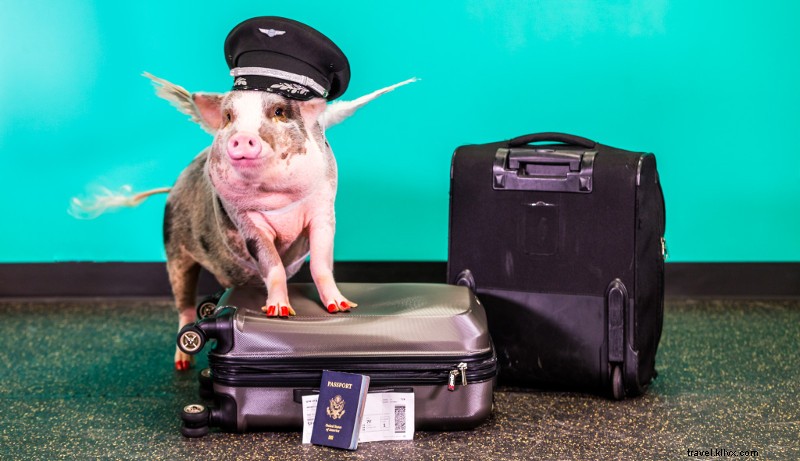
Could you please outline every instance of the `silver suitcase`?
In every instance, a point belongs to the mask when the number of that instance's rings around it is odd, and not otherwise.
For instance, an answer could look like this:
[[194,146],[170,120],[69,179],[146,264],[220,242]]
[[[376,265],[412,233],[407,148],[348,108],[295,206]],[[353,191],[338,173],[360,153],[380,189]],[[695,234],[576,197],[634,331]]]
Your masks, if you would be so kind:
[[358,303],[358,307],[347,313],[330,314],[322,307],[313,284],[290,284],[290,301],[297,315],[289,318],[267,318],[261,310],[265,297],[264,288],[240,287],[227,290],[218,300],[207,301],[198,307],[199,321],[182,329],[178,336],[179,347],[187,353],[198,353],[208,341],[215,340],[208,354],[209,369],[200,373],[201,391],[214,398],[214,406],[188,405],[183,412],[183,435],[203,436],[211,426],[227,431],[239,432],[302,427],[301,397],[318,391],[323,369],[370,375],[370,392],[413,392],[415,403],[415,428],[422,430],[457,430],[474,428],[490,416],[497,371],[496,357],[488,332],[485,312],[472,291],[465,287],[440,284],[378,284],[340,283],[339,287],[344,296]]

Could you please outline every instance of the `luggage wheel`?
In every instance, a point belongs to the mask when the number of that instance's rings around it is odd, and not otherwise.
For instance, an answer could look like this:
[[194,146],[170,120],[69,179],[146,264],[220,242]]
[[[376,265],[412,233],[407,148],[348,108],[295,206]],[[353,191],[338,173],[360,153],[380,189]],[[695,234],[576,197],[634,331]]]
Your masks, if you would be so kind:
[[211,316],[215,313],[219,300],[223,292],[212,295],[206,296],[199,302],[196,310],[198,319],[202,319],[207,318]]
[[206,301],[199,304],[197,308],[197,315],[198,319],[204,319],[210,317],[215,313],[217,306],[214,302]]
[[186,437],[193,438],[205,436],[209,431],[209,412],[208,408],[201,404],[191,404],[184,407],[181,413],[181,418],[183,422],[181,429],[181,434]]
[[179,332],[177,343],[180,350],[188,354],[193,355],[199,352],[204,346],[206,341],[206,337],[203,331],[193,325],[188,325]]
[[625,391],[623,381],[621,365],[619,364],[614,364],[612,370],[612,395],[615,400],[620,400],[624,399],[625,395]]

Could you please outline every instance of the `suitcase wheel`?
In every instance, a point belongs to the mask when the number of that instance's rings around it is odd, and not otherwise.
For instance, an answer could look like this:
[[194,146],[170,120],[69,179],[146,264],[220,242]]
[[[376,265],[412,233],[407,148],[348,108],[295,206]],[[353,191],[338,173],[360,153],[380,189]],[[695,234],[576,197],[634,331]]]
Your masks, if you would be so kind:
[[193,428],[182,426],[181,429],[181,433],[184,437],[191,438],[198,438],[207,435],[209,431],[209,427],[207,426],[197,428]]
[[217,306],[218,305],[210,301],[204,301],[199,304],[197,308],[197,315],[198,319],[204,319],[210,317],[215,313]]
[[208,408],[200,404],[191,404],[184,407],[181,413],[181,418],[183,422],[181,429],[181,434],[186,437],[192,438],[201,437],[209,433],[209,412]]
[[180,350],[188,354],[193,355],[199,352],[204,346],[206,342],[206,335],[202,330],[194,325],[186,325],[179,333],[177,343]]
[[615,400],[620,400],[624,399],[625,395],[625,391],[623,381],[621,365],[615,364],[612,370],[612,395]]
[[199,302],[196,309],[197,313],[198,319],[203,319],[212,316],[215,312],[218,305],[219,301],[224,294],[224,290],[214,294],[206,296]]

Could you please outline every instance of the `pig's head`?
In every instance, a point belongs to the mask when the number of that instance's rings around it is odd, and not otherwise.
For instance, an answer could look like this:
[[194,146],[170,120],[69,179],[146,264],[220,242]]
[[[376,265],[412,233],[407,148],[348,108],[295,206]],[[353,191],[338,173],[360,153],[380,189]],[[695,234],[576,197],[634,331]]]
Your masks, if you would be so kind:
[[225,94],[196,93],[191,96],[201,120],[215,136],[208,158],[208,173],[215,187],[224,194],[226,190],[241,191],[256,187],[279,191],[284,188],[301,187],[304,179],[299,173],[311,162],[318,164],[325,162],[327,151],[323,128],[319,120],[326,107],[326,100],[319,98],[304,101],[289,99],[278,94],[262,91],[232,91]]
[[290,99],[275,93],[263,91],[237,90],[225,94],[203,93],[191,93],[182,87],[147,73],[143,74],[154,83],[158,96],[168,101],[215,137],[208,163],[208,173],[218,192],[235,189],[245,194],[248,190],[277,191],[310,186],[309,181],[323,178],[335,181],[335,164],[325,141],[324,130],[342,121],[369,102],[391,90],[417,80],[410,79],[360,97],[352,101],[338,101],[328,105],[322,97],[304,101]]

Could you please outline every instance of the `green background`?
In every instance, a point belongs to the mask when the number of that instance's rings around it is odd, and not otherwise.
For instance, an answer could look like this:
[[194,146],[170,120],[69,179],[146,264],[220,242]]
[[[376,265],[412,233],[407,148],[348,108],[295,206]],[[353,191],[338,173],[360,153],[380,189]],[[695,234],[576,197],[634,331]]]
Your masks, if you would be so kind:
[[129,183],[137,190],[170,185],[194,156],[210,142],[211,137],[158,97],[141,74],[145,70],[195,91],[226,91],[231,85],[221,46],[230,28],[253,15],[280,15],[308,23],[333,39],[348,55],[353,72],[346,100],[416,75],[423,80],[379,99],[328,132],[340,168],[336,260],[445,260],[447,256],[449,169],[452,151],[461,144],[492,142],[539,130],[570,132],[621,148],[656,152],[667,202],[670,261],[800,261],[800,158],[795,137],[800,128],[800,3],[791,1],[400,1],[227,1],[3,1],[0,12],[0,154],[2,162],[0,262],[105,261],[163,261],[161,234],[164,195],[152,198],[137,209],[125,209],[87,222],[67,215],[70,197],[84,195],[92,184],[115,188]]

